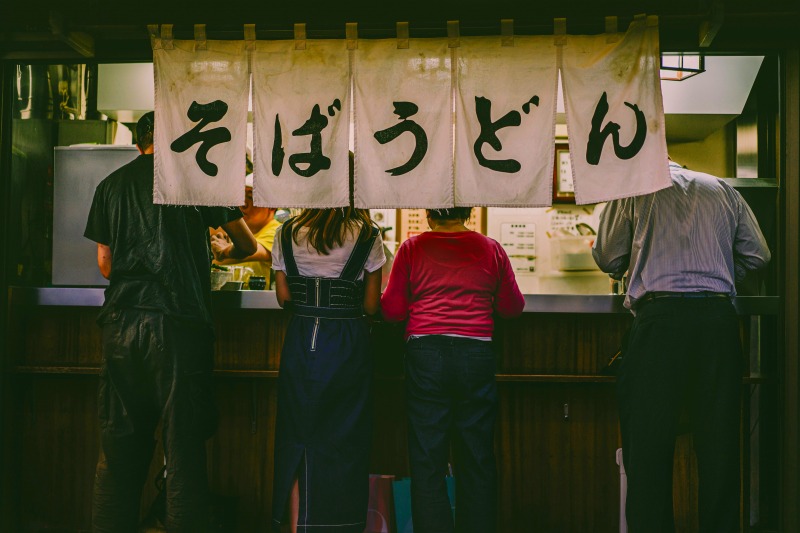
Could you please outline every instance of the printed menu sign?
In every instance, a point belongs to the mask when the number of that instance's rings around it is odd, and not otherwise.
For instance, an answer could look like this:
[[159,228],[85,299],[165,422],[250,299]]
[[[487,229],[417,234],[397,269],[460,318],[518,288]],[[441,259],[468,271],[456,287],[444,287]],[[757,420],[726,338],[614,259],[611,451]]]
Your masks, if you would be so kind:
[[402,209],[400,220],[400,231],[397,237],[399,242],[403,242],[413,236],[420,234],[429,229],[427,225],[425,209]]
[[501,223],[501,239],[500,243],[509,257],[514,273],[531,273],[535,272],[536,247],[535,244],[535,224],[531,223]]
[[573,181],[570,157],[569,151],[565,150],[557,150],[557,174],[558,178],[557,187],[558,193],[565,194],[570,194],[574,195],[575,190]]
[[568,210],[557,210],[551,214],[550,221],[550,232],[558,232],[558,230],[562,230],[566,233],[571,234],[575,233],[576,224],[581,221],[583,214]]

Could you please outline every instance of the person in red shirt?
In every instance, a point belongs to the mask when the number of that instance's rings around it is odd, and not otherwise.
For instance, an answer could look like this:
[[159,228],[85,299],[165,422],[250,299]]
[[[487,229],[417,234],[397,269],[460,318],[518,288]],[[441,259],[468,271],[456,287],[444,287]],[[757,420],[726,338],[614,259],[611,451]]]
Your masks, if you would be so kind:
[[398,250],[381,304],[383,316],[388,321],[407,321],[406,394],[413,522],[415,531],[443,533],[455,531],[445,480],[452,435],[456,474],[456,505],[455,530],[459,532],[489,533],[496,530],[496,468],[494,450],[494,431],[497,401],[495,378],[495,356],[492,343],[495,314],[504,318],[519,316],[524,308],[524,299],[518,287],[507,254],[496,241],[465,228],[472,208],[427,210],[427,221],[432,231],[407,239]]

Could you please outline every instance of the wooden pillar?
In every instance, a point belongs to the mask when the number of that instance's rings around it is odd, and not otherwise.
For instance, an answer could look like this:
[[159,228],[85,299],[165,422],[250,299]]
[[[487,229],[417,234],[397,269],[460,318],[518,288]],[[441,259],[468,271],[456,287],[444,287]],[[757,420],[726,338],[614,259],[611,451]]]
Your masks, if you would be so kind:
[[[3,229],[8,227],[10,195],[11,136],[12,88],[12,77],[13,65],[8,62],[0,62],[0,214]],[[0,466],[6,468],[7,445],[9,438],[7,434],[4,414],[6,410],[5,402],[8,397],[5,388],[6,377],[5,373],[8,359],[7,305],[3,303],[0,307]],[[0,294],[8,295],[7,281],[9,277],[8,266],[8,242],[11,237],[5,232],[0,232]],[[8,530],[8,518],[11,514],[7,507],[9,488],[5,476],[0,476],[0,530]]]
[[800,42],[786,52],[783,70],[783,150],[781,178],[783,182],[785,223],[783,224],[784,314],[783,326],[784,330],[782,421],[781,486],[781,531],[800,531],[800,514],[797,504],[800,500],[800,395],[800,367],[797,362],[799,357],[800,291],[799,283],[800,273]]

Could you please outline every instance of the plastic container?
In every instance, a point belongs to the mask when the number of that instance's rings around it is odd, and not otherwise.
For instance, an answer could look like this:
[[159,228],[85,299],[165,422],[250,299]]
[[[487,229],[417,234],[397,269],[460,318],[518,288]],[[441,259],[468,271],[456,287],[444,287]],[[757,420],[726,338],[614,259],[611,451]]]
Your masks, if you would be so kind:
[[211,289],[214,290],[220,290],[227,282],[232,281],[233,277],[233,273],[226,270],[222,270],[212,269],[210,273]]
[[594,242],[595,236],[591,235],[586,236],[556,236],[551,239],[551,247],[553,262],[553,268],[562,271],[576,271],[599,270],[592,256],[592,246]]

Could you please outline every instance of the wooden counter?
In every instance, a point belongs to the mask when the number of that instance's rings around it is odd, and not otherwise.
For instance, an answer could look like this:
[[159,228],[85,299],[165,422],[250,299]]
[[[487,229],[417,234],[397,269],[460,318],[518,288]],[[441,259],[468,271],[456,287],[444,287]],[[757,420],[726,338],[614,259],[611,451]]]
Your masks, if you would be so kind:
[[[616,352],[632,318],[619,296],[527,295],[524,316],[497,324],[496,341],[500,400],[496,444],[498,455],[500,532],[558,531],[611,532],[619,530],[619,469],[614,460],[619,443],[613,376],[602,373],[608,358]],[[4,366],[5,394],[3,482],[13,497],[2,503],[1,531],[89,530],[91,520],[91,493],[99,442],[96,402],[97,376],[102,361],[101,330],[94,322],[103,300],[102,289],[11,288],[7,356]],[[211,490],[233,510],[237,532],[265,531],[271,519],[273,438],[279,358],[288,316],[278,308],[273,291],[215,292],[214,297],[216,330],[216,397],[221,413],[219,430],[208,443]],[[769,506],[770,469],[778,453],[769,418],[760,421],[754,442],[751,420],[770,407],[775,396],[774,331],[780,300],[776,297],[736,298],[736,307],[742,317],[742,340],[746,356],[743,385],[748,391],[743,406],[743,516],[748,516],[752,505]],[[372,327],[375,362],[375,425],[371,472],[408,476],[403,388],[403,342],[401,326],[378,322]],[[680,437],[676,457],[676,516],[678,531],[696,531],[696,483],[690,437]],[[144,502],[149,502],[156,492],[148,480]],[[151,481],[163,462],[160,457],[153,460]],[[754,390],[759,392],[755,412],[752,403]]]

